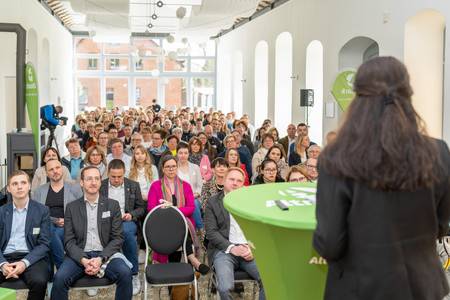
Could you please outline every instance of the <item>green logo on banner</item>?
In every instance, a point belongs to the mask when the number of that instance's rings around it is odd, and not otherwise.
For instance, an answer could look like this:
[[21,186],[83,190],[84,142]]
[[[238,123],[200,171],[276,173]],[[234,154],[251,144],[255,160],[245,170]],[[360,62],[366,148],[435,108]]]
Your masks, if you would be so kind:
[[340,107],[344,111],[346,111],[354,97],[353,85],[355,77],[356,72],[353,70],[347,70],[339,73],[333,85],[331,93],[332,93]]
[[39,116],[40,118],[39,109],[38,84],[35,69],[31,63],[27,63],[25,71],[25,99],[29,118],[34,138],[36,151],[39,151]]

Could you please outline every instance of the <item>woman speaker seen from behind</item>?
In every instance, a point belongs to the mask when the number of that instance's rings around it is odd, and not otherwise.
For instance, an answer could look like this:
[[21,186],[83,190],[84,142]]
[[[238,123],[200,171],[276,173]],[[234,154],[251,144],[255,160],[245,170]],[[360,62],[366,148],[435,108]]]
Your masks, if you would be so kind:
[[327,146],[319,157],[319,174],[316,211],[317,227],[314,233],[313,244],[318,253],[327,260],[329,268],[324,299],[369,300],[439,300],[449,293],[448,285],[436,252],[436,239],[447,234],[450,215],[450,198],[449,185],[450,155],[446,143],[428,136],[420,118],[414,109],[411,100],[412,92],[406,67],[394,57],[378,57],[365,62],[357,71],[354,84],[355,98],[349,108],[347,118],[340,128],[336,140]]

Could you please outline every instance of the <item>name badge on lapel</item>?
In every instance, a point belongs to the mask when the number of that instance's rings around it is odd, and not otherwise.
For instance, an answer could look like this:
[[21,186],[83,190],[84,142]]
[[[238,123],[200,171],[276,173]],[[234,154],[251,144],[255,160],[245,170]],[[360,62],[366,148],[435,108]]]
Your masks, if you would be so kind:
[[106,211],[102,213],[102,218],[109,218],[110,216],[110,211]]
[[33,235],[36,235],[40,233],[40,228],[33,228]]

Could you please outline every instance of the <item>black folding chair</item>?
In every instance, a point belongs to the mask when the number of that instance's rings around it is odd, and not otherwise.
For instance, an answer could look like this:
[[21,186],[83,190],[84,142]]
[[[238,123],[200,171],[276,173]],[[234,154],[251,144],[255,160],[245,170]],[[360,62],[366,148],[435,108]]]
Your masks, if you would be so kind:
[[194,269],[188,262],[186,252],[186,242],[189,232],[187,223],[183,214],[178,208],[172,206],[165,208],[161,204],[150,211],[144,222],[143,229],[143,233],[146,246],[146,256],[147,258],[152,250],[162,255],[168,255],[173,253],[182,248],[183,253],[182,257],[184,262],[175,263],[171,262],[164,264],[148,264],[148,260],[145,261],[145,270],[146,280],[144,283],[144,299],[147,300],[147,286],[154,287],[189,285],[194,284],[195,288],[195,299],[198,300],[198,287]]
[[[234,271],[234,283],[243,283],[241,284],[247,283],[251,283],[252,285],[252,294],[254,300],[256,297],[256,292],[258,289],[259,285],[257,281],[255,280],[246,272],[243,270],[239,269]],[[214,293],[216,299],[220,300],[220,296],[217,289],[217,276],[215,272],[214,266],[212,266],[212,274],[210,277],[208,284],[208,299],[214,299]]]

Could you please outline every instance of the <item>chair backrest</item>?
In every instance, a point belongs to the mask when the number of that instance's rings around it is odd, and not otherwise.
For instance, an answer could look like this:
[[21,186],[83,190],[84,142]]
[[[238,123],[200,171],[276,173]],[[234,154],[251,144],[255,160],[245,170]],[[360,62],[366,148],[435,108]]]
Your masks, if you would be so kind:
[[147,247],[148,247],[160,254],[164,255],[168,255],[178,250],[182,246],[185,253],[185,245],[188,232],[187,224],[184,216],[178,208],[172,206],[165,208],[160,205],[150,211],[144,222],[143,229],[144,239]]

